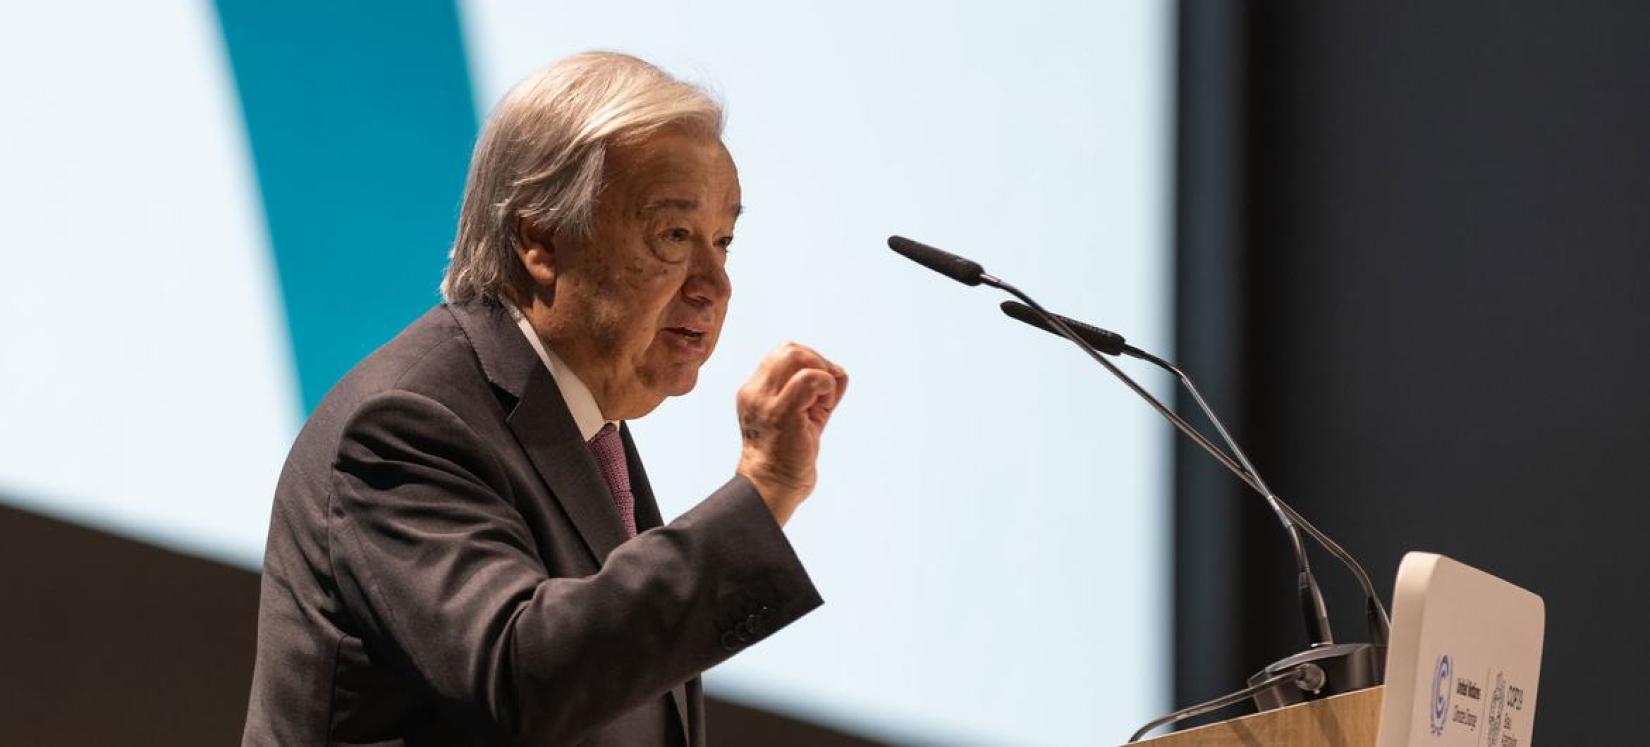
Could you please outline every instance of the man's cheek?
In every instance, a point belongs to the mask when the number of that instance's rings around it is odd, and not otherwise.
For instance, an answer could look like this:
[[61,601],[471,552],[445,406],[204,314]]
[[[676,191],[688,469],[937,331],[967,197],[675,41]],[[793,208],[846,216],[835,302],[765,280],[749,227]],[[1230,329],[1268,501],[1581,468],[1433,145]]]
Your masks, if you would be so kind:
[[668,296],[672,291],[681,286],[682,280],[685,275],[685,266],[681,265],[644,268],[636,277],[636,284],[639,292],[648,297],[654,297],[662,295]]
[[645,307],[654,314],[662,314],[671,301],[678,295],[685,281],[685,265],[659,268],[643,267],[630,276],[630,292],[639,306]]

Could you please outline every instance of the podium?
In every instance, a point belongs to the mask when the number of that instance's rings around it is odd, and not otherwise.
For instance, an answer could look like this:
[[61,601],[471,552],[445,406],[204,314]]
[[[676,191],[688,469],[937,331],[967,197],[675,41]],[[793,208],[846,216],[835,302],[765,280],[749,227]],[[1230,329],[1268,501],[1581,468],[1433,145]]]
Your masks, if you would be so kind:
[[1411,552],[1402,559],[1394,595],[1394,621],[1385,665],[1386,684],[1249,715],[1133,743],[1153,747],[1530,747],[1545,625],[1545,606],[1539,596],[1489,574],[1438,554]]
[[1228,720],[1133,743],[1132,747],[1338,747],[1375,747],[1381,716],[1384,687],[1379,686]]

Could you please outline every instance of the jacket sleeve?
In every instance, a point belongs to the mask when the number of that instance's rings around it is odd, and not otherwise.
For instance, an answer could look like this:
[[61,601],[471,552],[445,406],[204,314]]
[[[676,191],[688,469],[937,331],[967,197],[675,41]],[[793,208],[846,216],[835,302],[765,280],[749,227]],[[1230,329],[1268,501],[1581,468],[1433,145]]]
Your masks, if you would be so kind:
[[597,574],[582,578],[551,578],[540,560],[527,525],[497,487],[508,484],[498,458],[465,422],[432,398],[394,390],[366,401],[345,426],[335,462],[328,525],[333,571],[346,609],[364,626],[367,643],[428,685],[443,701],[487,729],[517,741],[562,744],[663,693],[823,603],[783,534],[752,485],[737,476],[672,523],[641,534],[612,551]]

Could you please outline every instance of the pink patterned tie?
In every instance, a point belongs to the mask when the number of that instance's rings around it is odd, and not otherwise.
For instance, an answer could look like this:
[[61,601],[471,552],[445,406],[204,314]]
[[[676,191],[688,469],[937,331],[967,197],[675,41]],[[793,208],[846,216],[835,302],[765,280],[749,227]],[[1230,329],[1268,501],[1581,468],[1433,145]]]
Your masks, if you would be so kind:
[[637,528],[634,513],[635,499],[629,479],[625,452],[620,432],[612,423],[607,423],[587,444],[595,458],[609,488],[618,513],[625,527],[628,538],[637,536]]

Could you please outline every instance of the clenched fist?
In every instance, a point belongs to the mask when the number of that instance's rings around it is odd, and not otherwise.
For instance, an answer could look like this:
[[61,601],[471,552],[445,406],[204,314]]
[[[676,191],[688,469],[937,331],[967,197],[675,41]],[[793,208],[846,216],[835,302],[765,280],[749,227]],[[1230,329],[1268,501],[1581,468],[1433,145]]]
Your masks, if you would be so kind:
[[736,401],[743,445],[737,474],[752,482],[781,527],[814,488],[817,480],[816,464],[821,434],[848,386],[847,372],[809,348],[790,342],[772,351],[738,393]]

